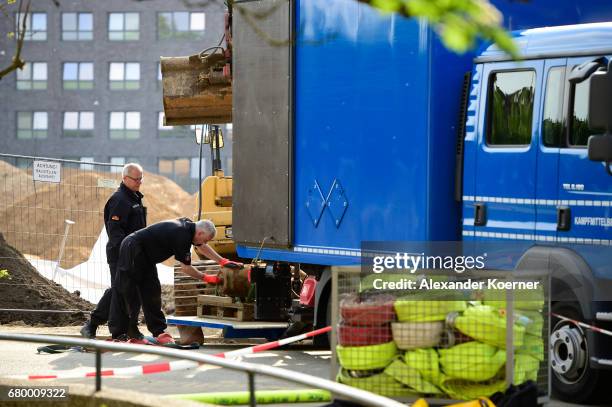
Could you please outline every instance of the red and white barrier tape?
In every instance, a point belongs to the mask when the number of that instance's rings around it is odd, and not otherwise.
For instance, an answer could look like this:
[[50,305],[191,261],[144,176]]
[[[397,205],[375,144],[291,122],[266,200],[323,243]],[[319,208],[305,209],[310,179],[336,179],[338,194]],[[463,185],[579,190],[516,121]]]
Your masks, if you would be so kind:
[[555,313],[551,313],[551,315],[562,320],[570,322],[587,329],[610,336],[612,336],[612,331],[607,330],[591,325],[569,318],[563,316]]
[[289,338],[285,338],[280,340],[266,343],[233,351],[218,354],[214,355],[225,358],[235,358],[243,355],[255,353],[264,351],[283,346],[290,343],[295,342],[316,336],[331,331],[331,326],[326,327],[303,334],[294,336]]
[[[109,369],[101,371],[101,375],[106,377],[111,376],[133,376],[183,370],[198,367],[201,363],[190,361],[180,360],[182,361],[175,361],[122,368]],[[308,338],[331,331],[331,326],[326,327],[303,334],[279,340],[237,350],[215,354],[214,356],[230,359],[239,357],[247,354],[251,354],[261,352],[279,347]],[[15,378],[32,380],[43,379],[68,379],[90,377],[95,377],[96,373],[92,372],[83,373],[81,372],[61,372],[56,374],[42,375],[12,376]]]

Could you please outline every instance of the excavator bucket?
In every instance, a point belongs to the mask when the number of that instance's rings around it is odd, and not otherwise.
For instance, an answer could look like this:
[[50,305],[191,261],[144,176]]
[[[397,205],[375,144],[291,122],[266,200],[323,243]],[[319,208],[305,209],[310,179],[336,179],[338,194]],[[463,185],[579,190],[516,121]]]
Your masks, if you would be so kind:
[[212,54],[196,55],[185,57],[161,57],[161,67],[163,90],[163,101],[165,117],[165,125],[215,124],[228,123],[232,122],[232,86],[224,55],[217,53]]

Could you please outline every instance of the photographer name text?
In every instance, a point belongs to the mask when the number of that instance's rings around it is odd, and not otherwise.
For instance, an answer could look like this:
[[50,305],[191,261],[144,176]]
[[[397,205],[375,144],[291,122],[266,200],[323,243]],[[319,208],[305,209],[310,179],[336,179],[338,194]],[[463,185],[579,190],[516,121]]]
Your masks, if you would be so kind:
[[402,279],[395,281],[385,281],[383,278],[373,279],[372,288],[379,290],[481,290],[485,289],[492,290],[535,290],[540,288],[540,281],[506,281],[493,278],[482,280],[476,280],[468,279],[464,281],[439,281],[431,279],[423,279],[419,280],[409,279]]

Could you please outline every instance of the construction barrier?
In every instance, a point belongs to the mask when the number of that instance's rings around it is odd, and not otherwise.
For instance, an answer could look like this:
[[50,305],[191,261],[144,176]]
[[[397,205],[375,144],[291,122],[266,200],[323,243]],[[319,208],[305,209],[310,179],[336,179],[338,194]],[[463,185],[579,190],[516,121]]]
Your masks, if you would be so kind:
[[[456,276],[447,274],[407,275],[415,284],[405,283],[406,275],[363,274],[361,268],[339,267],[332,272],[335,294],[332,315],[336,317],[332,325],[336,327],[334,357],[336,362],[335,377],[338,382],[404,401],[424,397],[440,400],[471,400],[505,391],[512,384],[518,385],[530,381],[536,382],[543,397],[549,395],[548,370],[549,295],[548,276],[544,273],[500,273]],[[511,289],[494,292],[486,284],[479,284],[492,277],[498,282],[509,283],[508,287],[526,287],[515,283],[521,281],[534,283],[534,289]],[[444,290],[419,289],[424,278],[428,280],[430,285],[441,282],[440,286],[452,288]],[[452,289],[459,285],[450,282],[466,282],[469,278],[472,289]],[[402,289],[380,289],[382,279],[390,283],[385,287],[402,287]],[[417,289],[407,289],[408,285]]]

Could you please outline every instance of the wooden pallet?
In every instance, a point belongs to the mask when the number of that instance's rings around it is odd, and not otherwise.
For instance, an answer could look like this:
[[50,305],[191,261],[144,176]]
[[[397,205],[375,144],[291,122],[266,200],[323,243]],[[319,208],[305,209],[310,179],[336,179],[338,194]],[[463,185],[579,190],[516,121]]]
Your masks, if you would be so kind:
[[[183,273],[180,269],[180,264],[174,265],[174,289],[175,311],[175,316],[193,316],[197,315],[197,296],[205,294],[210,295],[215,294],[216,290],[216,286],[207,286],[204,282],[195,279]],[[203,260],[199,261],[194,261],[192,264],[195,268],[204,273],[216,275],[219,271],[220,267],[216,262],[208,260]]]
[[225,297],[210,295],[198,295],[197,300],[197,316],[201,318],[216,318],[235,321],[253,321],[254,311],[253,304],[243,303],[234,303],[232,297]]

